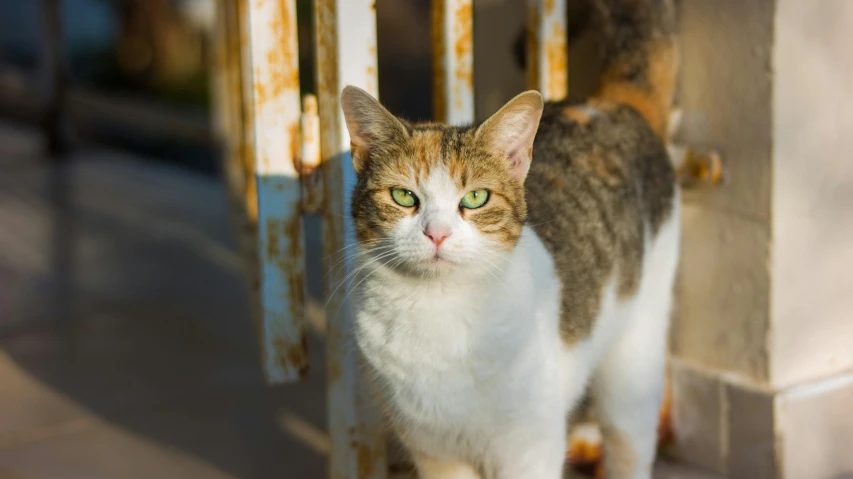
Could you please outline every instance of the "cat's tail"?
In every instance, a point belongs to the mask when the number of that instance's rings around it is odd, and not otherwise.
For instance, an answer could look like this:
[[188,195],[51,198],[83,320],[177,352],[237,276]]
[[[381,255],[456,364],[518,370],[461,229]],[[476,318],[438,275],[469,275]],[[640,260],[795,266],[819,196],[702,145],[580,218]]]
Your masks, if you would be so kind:
[[592,98],[628,105],[641,114],[662,140],[666,141],[668,120],[672,105],[679,60],[675,36],[675,14],[672,0],[596,0],[596,4],[603,16],[606,39],[604,47],[604,67],[598,89]]

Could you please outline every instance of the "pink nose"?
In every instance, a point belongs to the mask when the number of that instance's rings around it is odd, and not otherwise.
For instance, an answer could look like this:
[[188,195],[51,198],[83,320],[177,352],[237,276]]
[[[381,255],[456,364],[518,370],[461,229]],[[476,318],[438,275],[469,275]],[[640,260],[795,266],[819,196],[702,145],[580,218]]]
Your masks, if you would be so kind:
[[428,226],[424,231],[424,234],[438,247],[442,244],[445,239],[450,236],[451,232],[448,228],[432,226]]

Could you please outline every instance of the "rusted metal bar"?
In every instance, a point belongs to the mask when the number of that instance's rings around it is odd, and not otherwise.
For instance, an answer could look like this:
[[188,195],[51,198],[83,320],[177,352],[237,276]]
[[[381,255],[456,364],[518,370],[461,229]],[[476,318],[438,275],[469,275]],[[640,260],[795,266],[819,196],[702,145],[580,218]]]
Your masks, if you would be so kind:
[[566,97],[568,88],[567,57],[566,0],[528,0],[527,56],[528,60],[528,88],[539,90],[547,100],[558,100]]
[[667,134],[667,146],[673,166],[675,167],[680,185],[686,190],[703,189],[720,185],[725,179],[725,170],[720,153],[712,148],[703,148],[696,145],[688,145],[678,141],[677,137],[683,118],[683,110],[675,106],[670,113]]
[[329,427],[331,438],[330,477],[334,479],[384,479],[388,472],[384,438],[380,416],[358,368],[359,362],[353,341],[352,284],[346,281],[355,266],[348,255],[355,243],[349,208],[349,198],[356,179],[350,153],[350,140],[340,108],[340,93],[345,85],[356,85],[376,96],[377,90],[376,18],[374,0],[315,0],[315,17],[319,113],[321,128],[321,150],[324,181],[324,249],[327,271],[343,255],[342,266],[327,274],[327,289],[330,293],[326,308],[327,324],[327,379]]
[[215,24],[209,38],[213,46],[212,59],[213,73],[211,77],[213,114],[212,123],[214,133],[221,148],[224,175],[231,205],[233,223],[240,237],[244,234],[242,226],[243,220],[242,196],[245,182],[241,166],[242,122],[241,108],[242,98],[239,80],[234,88],[233,80],[240,77],[239,31],[236,31],[236,9],[232,0],[217,0]]
[[320,141],[320,122],[318,114],[317,96],[308,94],[303,98],[301,124],[301,174],[303,189],[303,208],[306,213],[316,213],[322,210],[323,192],[322,174],[319,168],[321,162]]
[[[257,230],[258,220],[258,206],[257,181],[255,155],[255,133],[253,117],[253,85],[251,77],[252,67],[252,61],[249,16],[247,0],[229,0],[229,4],[236,3],[236,23],[238,35],[236,39],[237,44],[233,47],[240,57],[240,70],[235,82],[241,92],[241,126],[243,134],[242,146],[244,150],[241,156],[246,179],[244,197],[247,220],[253,229]],[[260,309],[260,280],[259,263],[256,259],[253,263],[256,270],[255,281],[253,288],[258,298],[258,305]],[[258,316],[258,325],[260,328],[260,320]],[[254,258],[259,258],[255,253]]]
[[716,186],[723,182],[725,178],[722,160],[720,155],[716,150],[678,144],[671,144],[668,149],[674,166],[675,166],[679,182],[684,189],[697,189]]
[[258,205],[258,231],[261,289],[261,345],[266,376],[269,383],[289,382],[305,376],[308,365],[306,330],[304,319],[305,272],[301,188],[298,163],[300,132],[300,103],[295,0],[247,0],[248,4],[251,70],[244,69],[244,81],[251,81],[252,119],[255,140],[254,151]]
[[434,116],[436,120],[458,125],[474,122],[473,64],[473,0],[432,0],[433,73],[434,83]]
[[258,332],[262,331],[261,326],[260,276],[258,254],[256,179],[255,175],[251,119],[248,114],[251,110],[251,84],[244,85],[242,70],[250,65],[247,28],[248,24],[246,2],[235,0],[217,0],[215,31],[211,39],[214,46],[214,77],[213,82],[215,117],[214,127],[222,147],[224,174],[229,197],[231,222],[236,235],[249,297],[250,314]]

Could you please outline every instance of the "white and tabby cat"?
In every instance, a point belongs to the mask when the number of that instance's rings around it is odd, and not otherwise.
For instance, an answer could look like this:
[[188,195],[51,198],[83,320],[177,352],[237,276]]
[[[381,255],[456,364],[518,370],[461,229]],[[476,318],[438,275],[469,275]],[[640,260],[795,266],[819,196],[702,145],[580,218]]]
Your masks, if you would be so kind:
[[663,140],[671,101],[677,58],[673,35],[673,12],[669,0],[614,0],[601,5],[609,31],[604,75],[598,93],[586,102],[544,102],[537,92],[522,93],[479,127],[455,127],[439,124],[412,124],[395,117],[365,92],[349,86],[341,95],[358,179],[351,204],[360,250],[355,336],[392,427],[410,450],[422,478],[560,478],[566,449],[566,419],[589,388],[604,436],[606,475],[613,478],[650,478],[656,443],[656,427],[663,386],[668,324],[679,243],[678,190]]

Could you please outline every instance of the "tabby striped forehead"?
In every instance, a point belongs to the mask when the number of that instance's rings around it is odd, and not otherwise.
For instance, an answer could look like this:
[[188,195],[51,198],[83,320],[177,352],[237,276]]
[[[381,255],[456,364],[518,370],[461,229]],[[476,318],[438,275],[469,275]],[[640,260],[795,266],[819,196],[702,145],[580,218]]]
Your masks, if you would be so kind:
[[471,167],[477,162],[471,151],[467,151],[464,147],[466,142],[473,142],[473,134],[469,128],[455,128],[440,124],[429,123],[414,126],[411,130],[411,138],[407,141],[410,152],[403,160],[409,165],[398,165],[410,169],[414,180],[423,181],[428,178],[435,167],[442,167],[460,188],[464,188],[471,180]]

